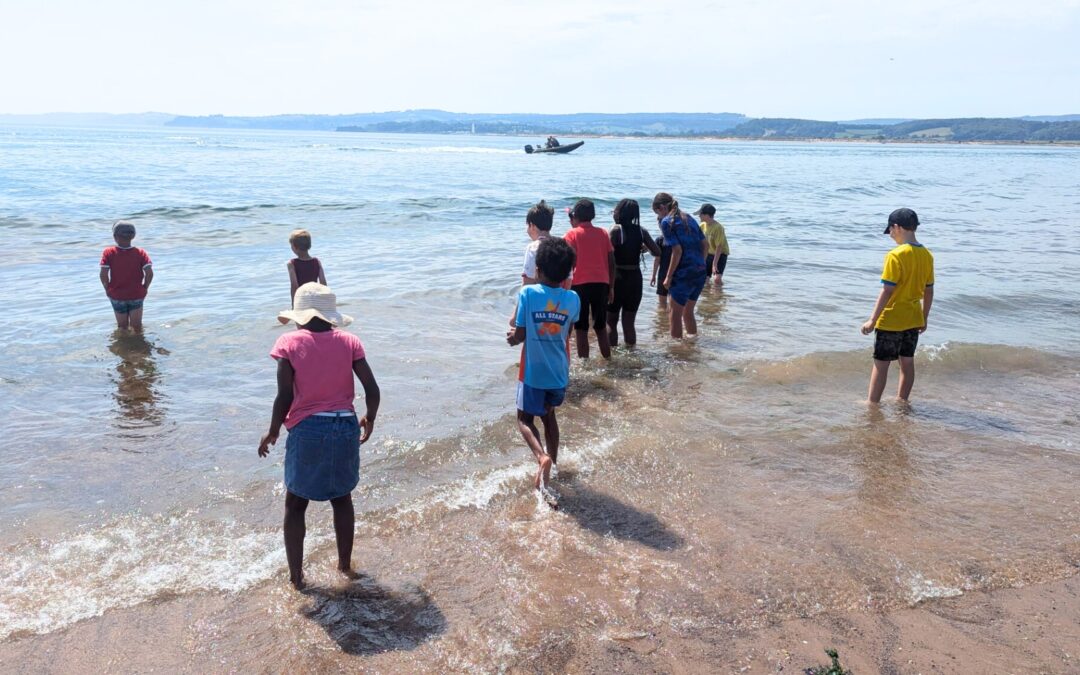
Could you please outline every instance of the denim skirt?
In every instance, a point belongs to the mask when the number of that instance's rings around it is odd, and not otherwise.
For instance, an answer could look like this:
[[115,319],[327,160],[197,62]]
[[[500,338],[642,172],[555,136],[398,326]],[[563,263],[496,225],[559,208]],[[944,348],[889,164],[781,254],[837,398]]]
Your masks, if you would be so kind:
[[309,500],[324,501],[347,495],[357,486],[359,478],[359,443],[360,429],[355,415],[335,417],[313,415],[304,419],[289,431],[286,443],[284,480],[287,490],[295,495]]

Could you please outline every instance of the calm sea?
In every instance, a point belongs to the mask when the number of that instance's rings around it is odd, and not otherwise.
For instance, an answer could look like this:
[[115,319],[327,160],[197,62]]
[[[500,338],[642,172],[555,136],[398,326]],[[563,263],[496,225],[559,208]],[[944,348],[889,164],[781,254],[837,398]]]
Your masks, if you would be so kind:
[[[590,139],[571,156],[527,156],[521,147],[535,138],[153,129],[73,129],[0,127],[0,229],[9,245],[0,272],[4,298],[0,366],[0,642],[33,640],[111,612],[208,592],[235,599],[237,624],[263,599],[312,654],[329,639],[353,654],[320,609],[300,611],[274,594],[285,567],[279,525],[283,444],[261,462],[254,449],[268,422],[275,384],[269,349],[283,329],[274,318],[289,302],[287,234],[305,227],[384,391],[376,436],[363,451],[357,563],[406,599],[419,628],[379,653],[389,666],[497,667],[534,654],[562,587],[546,587],[528,564],[621,581],[580,594],[573,615],[627,625],[648,623],[653,602],[695,625],[750,625],[763,610],[771,621],[830,608],[873,610],[979,589],[1048,580],[1074,573],[1080,545],[1077,430],[1080,418],[1080,152],[1077,148]],[[563,208],[582,196],[595,200],[601,225],[621,197],[648,202],[658,190],[673,192],[685,209],[713,202],[732,246],[724,290],[708,289],[700,305],[701,336],[684,344],[666,338],[649,289],[638,320],[640,349],[574,367],[563,432],[567,447],[563,512],[543,513],[527,490],[529,457],[510,423],[517,352],[503,342],[526,243],[524,212],[541,197],[557,208],[556,234],[567,229]],[[913,406],[868,413],[863,405],[872,342],[857,330],[872,308],[889,239],[881,234],[887,213],[902,205],[920,213],[920,240],[935,253],[938,290],[928,332],[922,338]],[[142,336],[117,335],[98,277],[98,259],[116,218],[132,219],[155,267]],[[328,516],[313,507],[308,541],[313,576],[332,548]],[[548,600],[514,609],[508,597],[524,587]],[[266,638],[264,667],[287,657]]]

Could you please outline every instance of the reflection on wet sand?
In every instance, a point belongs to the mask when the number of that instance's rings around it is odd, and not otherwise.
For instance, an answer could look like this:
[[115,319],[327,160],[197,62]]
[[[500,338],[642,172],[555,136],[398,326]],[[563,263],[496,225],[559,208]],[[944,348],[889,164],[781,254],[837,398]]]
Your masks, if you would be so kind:
[[853,445],[856,451],[853,467],[862,479],[855,496],[860,503],[885,509],[894,509],[902,506],[910,492],[915,470],[908,447],[913,436],[912,421],[903,411],[896,419],[887,419],[885,413],[874,405],[866,410],[866,425],[858,432]]
[[362,577],[343,588],[309,588],[303,592],[313,601],[302,613],[321,626],[345,653],[355,655],[370,655],[393,651],[411,651],[427,641],[445,632],[448,625],[444,615],[425,590],[418,587],[408,587],[395,591],[383,587],[369,577]]
[[112,335],[109,350],[120,359],[116,366],[116,376],[117,390],[114,396],[119,408],[118,425],[122,428],[137,428],[160,425],[163,420],[165,411],[161,403],[160,381],[161,375],[156,362],[156,356],[169,354],[166,350],[157,346],[142,333],[117,329]]

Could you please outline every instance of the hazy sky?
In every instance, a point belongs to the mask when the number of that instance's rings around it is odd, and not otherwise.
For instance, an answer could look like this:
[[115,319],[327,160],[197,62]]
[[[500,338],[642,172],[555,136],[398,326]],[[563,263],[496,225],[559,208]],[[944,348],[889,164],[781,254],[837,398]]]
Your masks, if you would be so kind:
[[370,0],[217,0],[213,2],[151,0],[0,0],[0,113],[163,111],[184,114],[346,113],[432,107],[461,112],[699,111],[816,118],[979,116],[1080,113],[1080,0],[904,0],[807,0],[788,2],[761,0],[496,0],[423,2]]

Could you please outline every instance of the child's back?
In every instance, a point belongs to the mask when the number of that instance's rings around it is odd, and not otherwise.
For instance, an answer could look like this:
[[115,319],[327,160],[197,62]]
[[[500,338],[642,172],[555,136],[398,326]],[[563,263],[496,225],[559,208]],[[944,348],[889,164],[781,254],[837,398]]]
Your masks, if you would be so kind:
[[893,331],[902,331],[923,327],[925,323],[922,304],[925,288],[934,284],[934,265],[932,253],[920,243],[904,243],[897,246],[886,255],[882,276],[882,283],[893,287],[893,291],[875,327],[880,330]]

